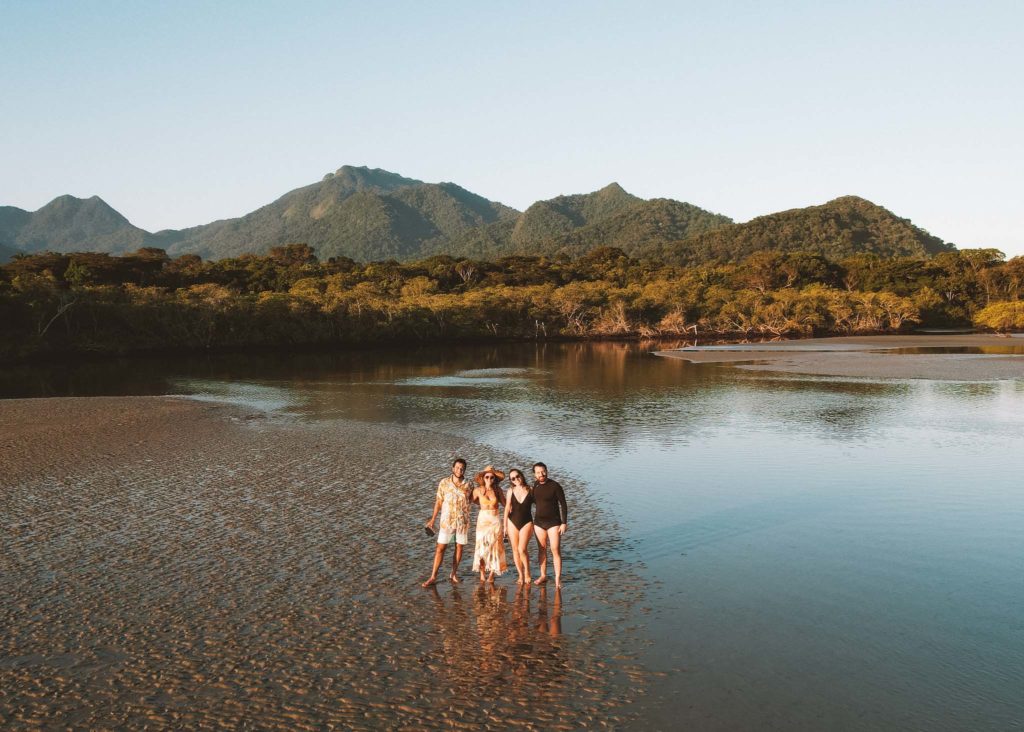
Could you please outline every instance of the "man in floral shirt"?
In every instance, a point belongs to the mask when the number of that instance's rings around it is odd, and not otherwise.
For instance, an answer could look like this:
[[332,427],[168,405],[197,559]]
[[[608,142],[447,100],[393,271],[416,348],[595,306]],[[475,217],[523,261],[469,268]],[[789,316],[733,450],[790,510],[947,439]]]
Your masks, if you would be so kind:
[[457,458],[452,464],[451,475],[439,481],[433,513],[426,525],[429,533],[433,534],[435,522],[440,511],[440,526],[437,536],[437,542],[431,575],[423,584],[424,588],[436,584],[438,571],[443,561],[444,554],[448,544],[454,540],[456,545],[450,579],[453,584],[461,582],[457,576],[457,569],[462,557],[463,551],[468,539],[471,486],[464,478],[467,464],[463,458]]

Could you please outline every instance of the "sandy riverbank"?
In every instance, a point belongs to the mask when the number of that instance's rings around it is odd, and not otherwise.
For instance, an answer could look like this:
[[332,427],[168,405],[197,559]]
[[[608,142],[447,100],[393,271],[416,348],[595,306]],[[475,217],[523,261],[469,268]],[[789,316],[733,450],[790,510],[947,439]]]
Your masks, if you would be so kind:
[[436,592],[418,588],[429,567],[432,545],[420,529],[431,508],[433,487],[453,454],[463,454],[471,464],[525,464],[525,460],[447,435],[362,423],[303,424],[225,406],[162,396],[0,400],[0,575],[5,579],[0,614],[0,727],[152,728],[251,727],[291,729],[471,729],[486,725],[544,729],[621,728],[630,722],[626,710],[645,690],[645,674],[634,662],[642,642],[635,624],[621,624],[642,603],[643,587],[614,550],[608,523],[580,485],[566,480],[576,516],[566,549],[569,578],[566,589],[518,592],[509,574],[493,589],[479,588],[470,571],[472,535],[458,588],[444,583]]
[[[1024,348],[1024,338],[979,334],[961,335],[875,336],[844,337],[698,347],[656,352],[661,356],[686,360],[693,363],[732,364],[744,369],[818,375],[876,378],[925,379],[964,381],[985,381],[999,379],[1024,379],[1024,354],[1011,354],[1004,351]],[[979,349],[986,352],[908,352],[904,349]]]

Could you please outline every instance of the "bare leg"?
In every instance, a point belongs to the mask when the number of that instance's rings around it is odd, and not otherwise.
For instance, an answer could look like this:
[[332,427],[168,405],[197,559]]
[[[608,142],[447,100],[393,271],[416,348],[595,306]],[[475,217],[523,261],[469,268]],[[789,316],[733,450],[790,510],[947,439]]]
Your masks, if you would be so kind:
[[549,528],[546,532],[551,547],[551,551],[554,564],[555,578],[556,587],[561,588],[561,579],[562,559],[560,551],[560,537],[557,525],[556,527]]
[[423,587],[429,587],[435,585],[437,581],[437,574],[443,559],[446,548],[446,545],[438,543],[436,546],[435,553],[431,574],[427,581],[422,584]]
[[532,522],[524,525],[522,529],[519,533],[518,545],[518,549],[523,566],[522,573],[524,583],[529,584],[531,580],[528,547],[529,541],[533,533],[533,525]]
[[546,531],[535,525],[534,529],[538,544],[539,576],[533,583],[539,585],[547,581],[546,572],[547,574],[547,551],[548,535]]
[[512,549],[513,558],[518,575],[517,584],[522,584],[524,579],[524,575],[522,567],[522,561],[520,556],[519,541],[519,531],[511,521],[506,522],[506,532],[509,538]]
[[457,585],[460,581],[457,575],[458,566],[461,561],[464,547],[464,545],[456,543],[456,546],[453,558],[452,572],[450,578],[451,582]]

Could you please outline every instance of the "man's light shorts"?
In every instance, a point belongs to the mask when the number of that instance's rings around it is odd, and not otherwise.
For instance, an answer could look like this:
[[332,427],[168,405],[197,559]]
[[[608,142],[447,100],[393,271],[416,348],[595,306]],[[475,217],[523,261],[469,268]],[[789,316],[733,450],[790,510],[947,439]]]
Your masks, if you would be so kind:
[[442,528],[438,533],[437,538],[437,543],[444,545],[450,544],[453,540],[460,545],[466,545],[468,541],[468,532],[454,533],[450,533]]

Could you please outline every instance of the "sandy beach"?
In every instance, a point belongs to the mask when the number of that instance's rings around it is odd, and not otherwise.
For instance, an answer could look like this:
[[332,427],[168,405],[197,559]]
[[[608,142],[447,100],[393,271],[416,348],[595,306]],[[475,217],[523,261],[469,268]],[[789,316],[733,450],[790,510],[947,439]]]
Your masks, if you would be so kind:
[[[1024,348],[1024,338],[981,334],[958,335],[860,336],[695,347],[655,352],[659,355],[701,364],[730,364],[742,369],[816,375],[873,378],[924,379],[963,381],[985,381],[1001,379],[1024,379],[1024,354],[1012,354],[1007,351]],[[917,352],[917,349],[952,349],[946,352]]]
[[487,463],[526,466],[526,460],[451,436],[390,426],[332,422],[329,427],[277,418],[243,408],[170,397],[99,397],[0,400],[0,574],[5,582],[0,614],[0,727],[361,729],[612,728],[628,727],[630,706],[644,694],[646,677],[635,659],[644,642],[634,623],[623,623],[643,601],[643,588],[628,564],[613,556],[615,529],[572,477],[565,479],[577,517],[566,545],[567,587],[519,591],[508,574],[494,588],[480,587],[471,571],[472,534],[458,587],[445,583],[433,592],[417,586],[428,572],[433,545],[420,528],[432,505],[433,489],[453,454],[465,455],[472,469]]

